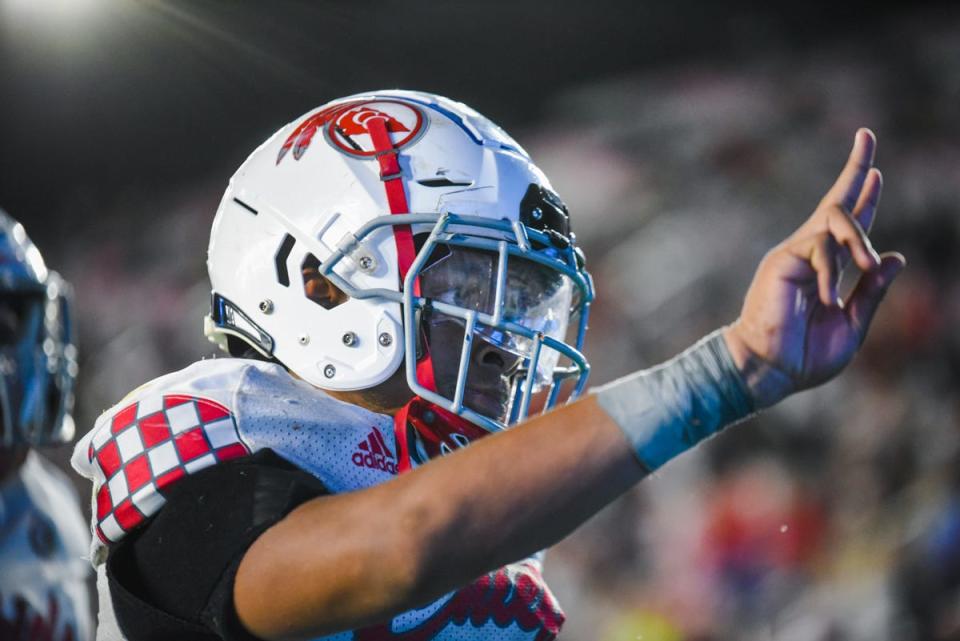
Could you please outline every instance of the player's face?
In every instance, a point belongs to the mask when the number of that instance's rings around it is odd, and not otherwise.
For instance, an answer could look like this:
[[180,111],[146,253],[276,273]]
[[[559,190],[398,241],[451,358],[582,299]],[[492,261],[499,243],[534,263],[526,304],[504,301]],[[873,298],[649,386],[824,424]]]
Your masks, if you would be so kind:
[[[510,406],[520,376],[534,375],[537,384],[548,384],[558,354],[545,349],[532,375],[527,372],[534,341],[514,332],[477,323],[464,389],[464,406],[503,423],[510,414]],[[568,278],[553,270],[528,260],[518,258],[508,261],[502,311],[504,322],[563,339],[566,330],[573,298],[573,287]],[[420,273],[421,295],[430,300],[485,314],[493,314],[496,295],[497,256],[489,252],[461,247],[439,246],[428,265]],[[423,326],[432,358],[437,392],[451,399],[455,392],[464,340],[464,320],[429,308],[424,314]]]
[[[509,413],[513,381],[522,360],[519,356],[503,349],[481,336],[474,344],[464,392],[464,406],[491,418],[504,419]],[[428,320],[428,334],[436,383],[439,393],[450,398],[454,396],[464,332],[464,326],[461,321],[433,313]]]

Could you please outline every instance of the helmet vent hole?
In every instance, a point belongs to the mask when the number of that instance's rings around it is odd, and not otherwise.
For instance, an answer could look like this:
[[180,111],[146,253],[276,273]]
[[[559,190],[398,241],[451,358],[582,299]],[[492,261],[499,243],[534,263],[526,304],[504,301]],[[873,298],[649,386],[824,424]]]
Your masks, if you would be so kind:
[[464,187],[473,185],[473,181],[457,181],[446,178],[433,178],[429,179],[418,180],[417,183],[423,186],[434,188],[443,187],[462,186]]
[[258,211],[246,203],[242,201],[238,198],[234,197],[233,201],[241,207],[246,210],[254,216],[258,215]]
[[286,262],[295,244],[295,239],[290,235],[286,233],[275,256],[275,264],[278,283],[285,287],[289,287],[290,283],[289,274],[287,269]]

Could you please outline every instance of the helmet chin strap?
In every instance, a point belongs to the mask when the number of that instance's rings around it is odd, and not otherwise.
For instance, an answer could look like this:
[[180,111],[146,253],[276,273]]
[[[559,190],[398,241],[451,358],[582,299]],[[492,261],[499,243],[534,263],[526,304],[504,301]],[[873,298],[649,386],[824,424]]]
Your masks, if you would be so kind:
[[[394,416],[394,429],[398,452],[398,471],[402,473],[411,469],[410,444],[407,425],[411,425],[423,438],[428,455],[432,457],[444,451],[444,443],[450,450],[462,446],[450,436],[457,432],[471,441],[487,433],[483,430],[457,415],[426,401],[416,396]],[[390,138],[386,118],[374,115],[365,121],[380,167],[380,178],[384,186],[391,215],[410,213],[397,152]],[[397,251],[400,283],[402,284],[416,256],[416,251],[412,231],[409,225],[394,225],[393,230]],[[420,384],[433,391],[437,391],[433,365],[429,349],[424,340],[423,353],[417,361],[416,372]],[[417,278],[414,283],[415,293],[419,295],[420,284]],[[419,328],[407,328],[407,331],[419,331]]]

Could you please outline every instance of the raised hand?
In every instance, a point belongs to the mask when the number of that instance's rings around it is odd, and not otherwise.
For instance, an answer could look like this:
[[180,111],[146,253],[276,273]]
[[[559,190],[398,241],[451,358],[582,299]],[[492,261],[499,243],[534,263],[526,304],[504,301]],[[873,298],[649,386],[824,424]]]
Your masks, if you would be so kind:
[[[895,251],[878,256],[866,235],[874,220],[882,188],[882,175],[873,165],[877,139],[869,129],[859,129],[845,167],[811,216],[788,238],[768,252],[759,265],[746,296],[739,319],[724,331],[726,342],[755,399],[758,408],[770,406],[791,393],[812,387],[833,377],[848,364],[863,341],[872,318],[887,288],[905,265],[905,258]],[[839,299],[837,289],[841,273],[851,259],[863,273],[847,300]]]

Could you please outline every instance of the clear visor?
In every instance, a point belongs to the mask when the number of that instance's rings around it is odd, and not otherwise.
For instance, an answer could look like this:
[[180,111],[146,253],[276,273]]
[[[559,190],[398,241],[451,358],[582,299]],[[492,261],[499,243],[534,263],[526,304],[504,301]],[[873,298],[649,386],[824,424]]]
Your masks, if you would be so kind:
[[[521,372],[526,377],[534,350],[534,338],[508,328],[515,326],[562,341],[566,336],[575,299],[576,288],[570,278],[556,270],[533,261],[511,256],[507,262],[500,311],[500,323],[492,326],[477,322],[474,333],[485,341],[516,357],[517,361],[512,373]],[[421,296],[467,310],[494,316],[497,310],[497,285],[500,280],[498,255],[492,252],[451,245],[438,245],[428,264],[420,273]],[[560,356],[558,350],[542,349],[533,373],[535,389],[550,384]],[[463,323],[462,319],[439,314],[434,319]]]

